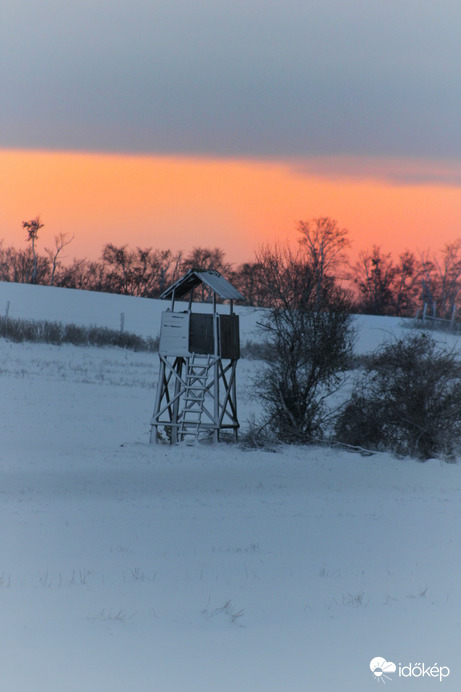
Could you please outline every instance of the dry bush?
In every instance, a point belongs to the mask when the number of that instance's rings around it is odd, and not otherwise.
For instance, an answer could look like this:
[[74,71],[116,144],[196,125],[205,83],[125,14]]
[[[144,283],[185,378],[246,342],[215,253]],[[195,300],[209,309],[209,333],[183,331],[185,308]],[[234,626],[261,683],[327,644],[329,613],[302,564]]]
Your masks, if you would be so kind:
[[273,307],[265,312],[260,325],[265,339],[265,346],[262,354],[265,365],[259,372],[255,385],[256,392],[263,404],[267,428],[281,441],[289,443],[306,443],[317,441],[323,436],[330,413],[326,401],[340,387],[351,356],[354,334],[350,312],[350,303],[346,295],[326,274],[319,278],[302,251],[294,253],[287,249],[274,248],[261,252],[258,259],[265,272],[267,290],[271,293]]
[[64,324],[60,322],[25,320],[0,316],[0,336],[16,342],[50,343],[56,345],[67,343],[80,346],[115,346],[136,351],[158,351],[159,338],[147,338],[128,332],[123,332],[103,327],[77,325],[73,324]]
[[461,366],[454,352],[440,346],[429,334],[423,333],[403,338],[386,345],[375,353],[365,365],[365,370],[337,421],[336,430],[337,439],[343,443],[375,449],[387,449],[399,454],[413,456],[422,460],[437,456],[453,456],[458,448],[461,432]]

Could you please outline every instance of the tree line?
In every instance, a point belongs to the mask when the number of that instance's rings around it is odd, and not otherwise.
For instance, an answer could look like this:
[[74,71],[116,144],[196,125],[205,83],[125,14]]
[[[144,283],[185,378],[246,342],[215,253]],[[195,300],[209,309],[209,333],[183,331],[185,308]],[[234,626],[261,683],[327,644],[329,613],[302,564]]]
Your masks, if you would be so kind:
[[[217,269],[234,283],[246,297],[248,304],[266,306],[259,323],[264,338],[259,350],[260,365],[252,387],[263,404],[260,420],[254,420],[246,436],[246,444],[260,446],[273,441],[294,444],[329,443],[344,445],[368,453],[385,449],[423,459],[440,456],[452,461],[459,452],[461,429],[461,367],[456,353],[440,345],[427,332],[412,334],[383,346],[360,361],[354,354],[356,327],[352,312],[401,315],[413,315],[421,303],[448,320],[453,316],[461,286],[461,241],[447,244],[437,257],[404,252],[396,261],[378,247],[360,254],[354,264],[347,260],[350,243],[347,230],[328,217],[298,223],[298,244],[260,247],[253,262],[232,268],[221,249],[196,248],[188,254],[105,244],[99,261],[74,260],[66,267],[61,261],[61,252],[73,239],[57,235],[54,248],[41,255],[36,248],[42,226],[39,217],[22,224],[29,244],[24,250],[0,247],[0,275],[1,279],[98,290],[156,298],[169,284],[189,269]],[[61,325],[43,325],[53,339],[90,339],[87,334],[63,334]],[[345,401],[342,392],[353,372],[354,376]]]
[[[279,442],[299,444],[323,443],[344,445],[367,454],[386,449],[400,455],[408,455],[424,460],[438,455],[452,461],[459,452],[461,425],[461,366],[456,352],[441,345],[425,331],[409,333],[400,340],[388,341],[378,350],[362,359],[353,354],[357,325],[351,314],[355,307],[350,293],[338,277],[345,267],[345,251],[348,246],[347,232],[325,219],[301,226],[301,241],[297,247],[265,247],[256,255],[272,297],[270,306],[260,317],[260,326],[264,339],[260,356],[261,364],[253,382],[254,392],[263,404],[259,420],[252,421],[245,442],[253,447]],[[427,283],[427,267],[416,269],[406,253],[394,269],[388,256],[385,275],[394,281],[390,295],[403,313],[410,303],[404,291],[419,276]],[[456,297],[455,276],[448,273],[456,254],[449,245],[435,269],[439,294],[446,289],[447,307],[451,296]],[[370,257],[362,255],[355,266],[352,280],[366,287],[381,270],[381,254],[375,250]],[[375,294],[371,292],[371,304],[362,304],[364,309],[376,309]]]
[[[244,296],[248,305],[266,307],[273,306],[274,296],[267,270],[267,248],[259,249],[254,260],[234,266],[226,260],[225,252],[221,248],[197,247],[188,253],[105,243],[98,261],[75,258],[69,262],[63,262],[63,251],[74,239],[63,233],[55,236],[53,248],[39,249],[40,234],[44,224],[37,218],[22,222],[26,244],[22,249],[6,245],[0,240],[0,281],[29,283],[156,298],[188,269],[216,269],[232,282]],[[414,316],[418,310],[428,310],[430,315],[452,320],[461,296],[461,239],[446,244],[439,253],[404,251],[397,259],[376,245],[370,250],[361,251],[353,262],[346,256],[350,246],[348,230],[340,227],[337,221],[327,217],[298,222],[296,230],[300,253],[308,262],[317,281],[327,275],[348,288],[355,312],[379,315]]]

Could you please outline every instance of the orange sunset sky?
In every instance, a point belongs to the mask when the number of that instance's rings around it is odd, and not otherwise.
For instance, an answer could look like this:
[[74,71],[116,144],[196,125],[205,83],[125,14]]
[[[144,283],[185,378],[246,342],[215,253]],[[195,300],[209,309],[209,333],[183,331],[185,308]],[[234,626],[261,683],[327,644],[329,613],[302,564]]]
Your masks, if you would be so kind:
[[[41,232],[39,247],[52,247],[54,235],[63,232],[75,238],[66,251],[67,257],[97,258],[105,242],[186,251],[197,245],[223,247],[229,260],[236,263],[252,259],[256,248],[264,242],[295,240],[297,220],[330,215],[350,231],[352,255],[375,244],[396,255],[407,248],[415,250],[441,249],[444,243],[461,236],[461,198],[459,185],[442,182],[405,182],[391,179],[392,162],[374,172],[372,162],[356,162],[355,169],[346,161],[315,161],[310,172],[305,164],[210,158],[111,155],[33,151],[1,151],[0,156],[1,193],[0,216],[1,236],[6,244],[24,245],[26,237],[20,223],[39,214],[45,226]],[[447,179],[452,171],[433,165],[433,177]],[[411,162],[406,162],[406,171],[411,174]],[[425,170],[420,161],[416,170]]]
[[384,2],[380,0],[243,0],[99,1],[3,0],[0,33],[0,94],[0,236],[6,244],[25,245],[21,222],[40,215],[44,225],[38,247],[52,247],[56,233],[75,236],[66,257],[98,258],[105,242],[188,252],[195,246],[220,246],[233,263],[252,259],[255,250],[263,241],[296,240],[296,222],[329,215],[350,231],[352,254],[378,245],[395,256],[406,249],[436,251],[461,236],[461,40],[461,4],[455,0]]

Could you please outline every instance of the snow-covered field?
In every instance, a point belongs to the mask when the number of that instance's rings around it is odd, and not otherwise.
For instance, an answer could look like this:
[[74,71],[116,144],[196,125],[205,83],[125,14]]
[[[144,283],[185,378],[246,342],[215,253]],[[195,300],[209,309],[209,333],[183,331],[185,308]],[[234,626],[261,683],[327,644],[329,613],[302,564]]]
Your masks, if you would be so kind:
[[[0,485],[1,533],[0,573],[1,655],[0,689],[9,692],[249,692],[366,691],[380,688],[410,690],[461,690],[461,466],[433,460],[423,463],[379,454],[370,457],[322,448],[281,448],[275,451],[245,451],[233,445],[152,446],[147,443],[157,374],[157,355],[119,350],[7,343],[0,338]],[[161,306],[154,301],[0,284],[0,312],[8,299],[11,315],[75,321],[75,311],[92,324],[106,324],[110,310],[139,316],[141,323],[151,310],[150,334],[156,334]],[[402,330],[399,320],[360,319],[359,350],[373,348],[389,332]],[[237,368],[240,415],[242,423],[258,408],[248,389],[256,362],[242,360]],[[386,678],[373,675],[368,663],[377,656],[396,663],[396,671]],[[242,320],[243,339],[253,328],[255,317]],[[93,312],[86,317],[78,295]],[[435,675],[416,676],[429,668]]]
[[[169,301],[154,300],[143,298],[52,287],[0,282],[0,314],[4,315],[8,311],[10,318],[58,321],[83,325],[94,325],[115,329],[120,329],[123,313],[123,322],[125,330],[146,337],[156,337],[159,333],[161,312],[169,306]],[[360,328],[357,349],[362,352],[375,348],[388,334],[402,333],[401,320],[391,317],[360,317],[356,319]],[[241,342],[257,341],[259,337],[257,324],[261,311],[254,308],[237,306],[235,310],[240,316]],[[199,308],[203,311],[212,310],[211,305],[203,305]],[[228,312],[228,305],[218,306],[218,310]],[[176,302],[176,309],[181,310],[181,302]]]

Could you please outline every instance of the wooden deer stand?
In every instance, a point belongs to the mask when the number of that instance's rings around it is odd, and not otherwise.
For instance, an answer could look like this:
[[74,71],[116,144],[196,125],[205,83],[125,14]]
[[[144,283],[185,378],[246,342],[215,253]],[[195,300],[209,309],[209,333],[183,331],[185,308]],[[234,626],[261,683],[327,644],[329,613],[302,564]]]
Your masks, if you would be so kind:
[[[243,296],[218,272],[212,270],[191,270],[162,293],[161,298],[171,298],[171,308],[162,314],[159,349],[160,369],[154,413],[150,422],[151,428],[150,440],[157,443],[163,436],[173,444],[183,441],[192,444],[205,437],[211,437],[219,442],[221,430],[231,430],[237,441],[239,424],[237,414],[236,387],[236,365],[240,355],[239,336],[239,318],[233,311],[233,300],[242,300]],[[193,292],[200,285],[212,295],[212,312],[193,312]],[[188,294],[189,298],[188,309],[175,312],[175,301]],[[230,301],[229,314],[217,312],[217,297]]]

